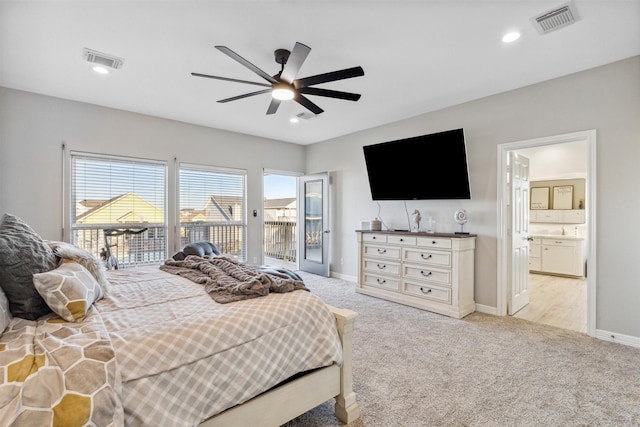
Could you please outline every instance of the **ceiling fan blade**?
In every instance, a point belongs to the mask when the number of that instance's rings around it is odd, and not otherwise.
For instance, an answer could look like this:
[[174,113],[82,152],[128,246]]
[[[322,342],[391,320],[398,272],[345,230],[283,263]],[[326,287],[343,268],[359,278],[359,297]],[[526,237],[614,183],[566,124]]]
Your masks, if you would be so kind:
[[215,48],[222,52],[236,61],[248,68],[252,71],[271,83],[278,83],[278,81],[268,74],[233,51],[225,46],[215,46]]
[[324,110],[298,92],[296,92],[296,96],[294,98],[295,101],[312,112],[317,115],[322,113]]
[[250,84],[267,87],[271,87],[271,85],[266,83],[248,81],[224,77],[210,75],[198,73],[191,73],[192,76],[202,77],[221,80],[242,83]]
[[273,97],[266,113],[268,115],[276,113],[277,110],[281,102],[280,100],[274,98]]
[[328,82],[362,76],[364,75],[364,71],[361,66],[345,69],[316,75],[296,80],[293,83],[294,87],[297,89]]
[[223,103],[224,103],[249,97],[262,94],[269,93],[271,92],[271,89],[267,89],[259,91],[258,91],[245,94],[233,97],[220,100],[216,102]]
[[320,88],[312,87],[304,87],[297,90],[301,93],[309,95],[313,95],[322,96],[340,99],[344,100],[357,101],[362,96],[359,94],[340,91],[329,90]]
[[296,77],[302,65],[306,59],[311,50],[311,48],[301,43],[296,42],[292,51],[287,61],[281,74],[280,78],[288,83],[292,83]]

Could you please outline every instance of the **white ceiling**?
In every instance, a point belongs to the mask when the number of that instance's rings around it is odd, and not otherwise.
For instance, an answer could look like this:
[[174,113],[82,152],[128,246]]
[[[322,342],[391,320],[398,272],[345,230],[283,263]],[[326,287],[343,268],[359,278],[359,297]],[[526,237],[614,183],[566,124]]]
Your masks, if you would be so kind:
[[[640,54],[640,0],[573,0],[581,20],[572,25],[546,35],[539,35],[529,18],[566,3],[562,0],[469,0],[375,1],[347,0],[117,1],[113,0],[51,1],[0,0],[0,86],[17,89],[227,130],[301,144],[317,142],[594,67]],[[270,74],[280,71],[272,56],[276,48],[292,48],[296,40],[313,48],[297,77],[302,77],[361,65],[366,76],[325,84],[318,87],[363,94],[358,103],[309,95],[325,112],[310,120],[291,125],[288,118],[307,110],[293,102],[283,103],[275,115],[265,115],[270,99],[268,93],[224,104],[215,101],[258,90],[257,86],[193,77],[191,71],[259,82],[260,78],[213,47],[224,44]],[[83,47],[125,58],[124,66],[107,76],[96,75],[82,57]],[[519,29],[524,35],[512,45],[504,45],[499,38],[509,29]]]

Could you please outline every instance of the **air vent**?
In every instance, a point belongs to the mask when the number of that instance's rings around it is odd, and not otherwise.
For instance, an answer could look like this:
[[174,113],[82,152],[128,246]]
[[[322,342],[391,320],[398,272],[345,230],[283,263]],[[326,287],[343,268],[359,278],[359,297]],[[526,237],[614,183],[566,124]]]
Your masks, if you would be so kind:
[[84,48],[83,53],[84,59],[88,62],[97,64],[114,69],[119,69],[123,66],[124,59],[92,50],[93,49]]
[[571,1],[561,7],[548,11],[531,19],[535,27],[539,33],[544,34],[551,32],[575,23],[579,18],[575,6]]

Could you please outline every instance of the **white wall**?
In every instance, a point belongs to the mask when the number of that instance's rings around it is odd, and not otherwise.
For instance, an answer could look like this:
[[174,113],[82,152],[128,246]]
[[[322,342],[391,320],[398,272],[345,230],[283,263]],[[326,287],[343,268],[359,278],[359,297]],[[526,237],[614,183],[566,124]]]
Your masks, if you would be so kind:
[[[438,111],[310,146],[307,151],[307,172],[328,170],[333,172],[333,213],[335,217],[331,236],[333,240],[332,270],[340,274],[356,277],[357,271],[357,250],[354,230],[358,228],[360,219],[370,219],[378,215],[378,206],[371,200],[361,146],[395,139],[463,127],[466,134],[472,196],[472,200],[406,202],[410,210],[416,208],[433,214],[438,221],[440,231],[454,231],[453,212],[458,208],[465,208],[469,214],[468,231],[477,234],[475,295],[478,304],[496,307],[497,231],[497,145],[505,143],[592,129],[597,129],[597,289],[596,328],[640,338],[640,287],[638,283],[640,272],[635,240],[640,234],[640,221],[634,220],[640,210],[639,190],[640,170],[637,164],[640,154],[640,56]],[[381,202],[383,216],[387,223],[406,223],[406,215],[401,202]],[[622,220],[622,213],[631,213],[631,220]],[[425,155],[425,168],[431,160]]]
[[[0,212],[10,212],[22,218],[46,239],[61,239],[62,215],[62,156],[61,145],[64,140],[67,150],[155,159],[168,162],[169,177],[173,177],[174,157],[183,162],[243,169],[248,171],[248,213],[255,209],[262,210],[262,168],[303,173],[305,168],[304,147],[297,145],[214,129],[66,100],[7,89],[0,87]],[[248,216],[248,261],[256,257],[260,260],[262,236],[262,216],[255,218]],[[173,202],[175,193],[169,192],[169,207]],[[175,212],[169,212],[169,219],[175,217]]]

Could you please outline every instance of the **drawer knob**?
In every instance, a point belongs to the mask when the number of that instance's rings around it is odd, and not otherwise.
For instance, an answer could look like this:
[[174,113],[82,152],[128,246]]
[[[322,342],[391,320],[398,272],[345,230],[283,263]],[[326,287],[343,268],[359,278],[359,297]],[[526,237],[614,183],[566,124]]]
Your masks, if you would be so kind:
[[432,272],[430,271],[427,273],[426,273],[423,271],[421,271],[421,274],[426,277],[428,277],[432,275]]
[[405,240],[402,238],[400,238],[400,241],[402,242]]
[[427,288],[426,292],[425,289],[421,287],[420,286],[420,291],[425,294],[427,294],[431,293],[432,290]]
[[386,265],[377,264],[377,266],[379,269],[383,269],[386,268]]
[[423,254],[421,254],[421,258],[426,259],[430,259],[432,258],[432,254],[430,254],[427,256],[426,256]]
[[386,282],[387,281],[379,278],[377,280],[378,284],[385,284]]
[[385,254],[387,252],[386,249],[377,249],[378,253],[381,254]]
[[436,243],[436,241],[432,241],[432,244],[435,245]]

